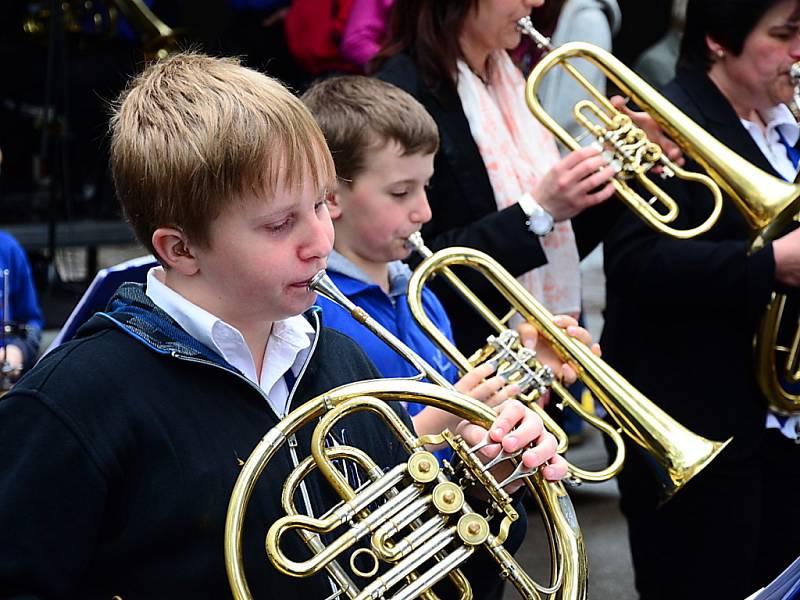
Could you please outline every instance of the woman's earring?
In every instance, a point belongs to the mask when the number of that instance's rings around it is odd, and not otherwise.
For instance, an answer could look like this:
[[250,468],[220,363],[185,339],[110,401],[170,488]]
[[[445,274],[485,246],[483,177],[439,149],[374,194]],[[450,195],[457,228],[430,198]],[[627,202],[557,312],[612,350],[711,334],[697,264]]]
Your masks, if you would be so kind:
[[715,52],[716,57],[720,59],[723,59],[725,56],[725,51],[721,49],[717,49]]

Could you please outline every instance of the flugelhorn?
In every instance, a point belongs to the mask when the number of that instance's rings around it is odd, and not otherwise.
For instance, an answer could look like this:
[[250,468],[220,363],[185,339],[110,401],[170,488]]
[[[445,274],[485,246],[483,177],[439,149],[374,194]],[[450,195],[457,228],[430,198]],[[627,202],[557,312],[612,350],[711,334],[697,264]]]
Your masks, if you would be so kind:
[[[286,513],[269,528],[266,541],[267,555],[273,566],[286,575],[300,577],[325,572],[337,588],[332,596],[364,600],[375,598],[404,600],[418,597],[433,600],[438,597],[430,587],[448,577],[463,599],[472,597],[468,579],[458,568],[475,552],[488,551],[523,598],[581,600],[586,598],[587,568],[583,540],[569,499],[561,483],[546,482],[538,471],[530,474],[519,465],[507,480],[499,483],[475,455],[480,445],[469,448],[460,437],[446,430],[440,434],[417,437],[387,402],[412,401],[443,409],[487,428],[496,416],[492,409],[456,391],[415,353],[337,290],[323,273],[314,278],[309,287],[344,307],[360,322],[420,370],[420,375],[440,384],[433,384],[411,379],[385,379],[353,383],[334,389],[299,406],[264,436],[245,463],[231,495],[226,523],[225,542],[226,567],[234,598],[239,600],[252,598],[244,573],[242,535],[247,507],[257,481],[268,464],[287,443],[297,452],[296,433],[314,423],[309,456],[299,460],[283,486],[282,505]],[[519,518],[502,486],[513,479],[522,478],[543,511],[552,560],[550,583],[545,586],[532,581],[503,546],[512,522]],[[346,444],[327,446],[328,431],[341,419],[360,411],[369,411],[398,439],[409,459],[386,471],[362,450]],[[307,477],[316,468],[341,500],[320,516],[300,514],[293,500]],[[463,487],[479,485],[489,497],[488,512],[475,513],[469,503]],[[458,459],[441,466],[425,448],[427,444],[449,444]],[[312,553],[307,560],[285,554],[284,541],[291,535],[297,535]],[[334,463],[344,461],[366,474],[367,483],[354,488]],[[493,534],[488,523],[495,518],[501,522],[497,534]],[[514,460],[514,456],[501,455],[501,460]]]
[[[624,434],[644,450],[655,461],[654,470],[661,486],[664,499],[671,497],[708,464],[731,440],[723,442],[710,441],[688,430],[668,415],[583,344],[568,335],[553,322],[553,317],[512,275],[490,256],[478,250],[462,247],[447,248],[433,253],[425,247],[420,236],[416,233],[409,241],[424,258],[414,271],[408,285],[408,304],[416,321],[455,364],[463,366],[468,359],[438,330],[425,312],[422,302],[422,289],[433,276],[441,275],[454,286],[488,323],[499,333],[508,329],[508,322],[516,315],[533,325],[560,358],[574,368],[579,378],[604,407]],[[454,266],[468,267],[482,274],[509,303],[510,307],[506,315],[496,316],[450,269]],[[561,400],[580,414],[586,411],[567,393]],[[621,439],[617,436],[611,439],[621,446]],[[554,385],[553,390],[558,393],[564,389]]]
[[[581,42],[571,42],[555,48],[548,39],[534,29],[528,17],[517,22],[520,30],[547,52],[529,75],[526,85],[526,101],[533,115],[570,150],[581,148],[579,141],[575,139],[544,110],[536,95],[545,75],[554,67],[561,66],[582,85],[593,99],[579,102],[574,108],[574,116],[587,130],[608,155],[618,172],[612,182],[619,197],[655,230],[680,239],[690,238],[708,231],[716,222],[722,207],[722,190],[730,197],[744,217],[753,233],[751,249],[756,251],[786,228],[800,208],[800,187],[785,182],[757,168],[715,139],[614,56],[597,46]],[[590,84],[569,61],[573,58],[584,59],[595,66],[642,110],[650,115],[668,136],[672,138],[685,154],[700,165],[707,174],[688,172],[666,158],[660,147],[648,140],[644,132],[633,125],[629,117],[618,111],[602,93]],[[656,167],[661,167],[661,178],[676,177],[705,186],[714,199],[714,206],[709,217],[700,225],[682,230],[668,226],[678,218],[679,208],[673,199],[647,176]],[[633,181],[643,188],[652,196],[645,200],[631,185]],[[657,211],[658,202],[664,207]]]

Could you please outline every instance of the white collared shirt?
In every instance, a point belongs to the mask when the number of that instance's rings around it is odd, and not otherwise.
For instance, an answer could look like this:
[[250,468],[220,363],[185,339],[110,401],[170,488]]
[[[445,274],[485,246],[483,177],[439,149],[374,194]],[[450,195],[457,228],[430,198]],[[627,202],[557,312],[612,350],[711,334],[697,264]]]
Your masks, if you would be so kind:
[[284,373],[291,369],[294,376],[298,375],[309,353],[315,331],[311,324],[301,315],[274,322],[267,343],[260,379],[251,352],[239,330],[183,297],[164,283],[164,268],[156,266],[148,271],[146,295],[172,318],[191,336],[217,353],[265,392],[272,408],[279,417],[284,416],[288,409],[289,390],[284,379]]
[[761,112],[760,115],[766,126],[763,132],[759,125],[745,119],[741,119],[742,124],[775,170],[787,181],[794,181],[798,171],[788,156],[786,148],[781,142],[778,130],[783,134],[784,138],[789,145],[795,146],[800,138],[800,127],[788,107],[783,103]]

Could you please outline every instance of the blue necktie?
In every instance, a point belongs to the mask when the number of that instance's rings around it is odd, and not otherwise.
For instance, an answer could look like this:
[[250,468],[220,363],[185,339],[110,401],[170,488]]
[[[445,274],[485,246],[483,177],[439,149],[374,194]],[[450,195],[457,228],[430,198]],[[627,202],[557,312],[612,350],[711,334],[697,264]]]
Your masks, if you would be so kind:
[[779,128],[776,128],[781,144],[785,147],[787,156],[791,162],[796,171],[798,167],[798,163],[800,163],[800,150],[789,144]]

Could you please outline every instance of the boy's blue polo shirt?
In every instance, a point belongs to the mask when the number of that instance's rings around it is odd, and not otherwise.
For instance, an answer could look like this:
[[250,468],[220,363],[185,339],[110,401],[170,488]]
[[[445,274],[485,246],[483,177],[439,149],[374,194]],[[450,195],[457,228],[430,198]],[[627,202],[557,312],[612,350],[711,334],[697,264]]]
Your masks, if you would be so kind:
[[[411,272],[407,265],[399,261],[389,262],[390,292],[386,293],[356,266],[340,254],[334,251],[329,258],[327,273],[339,289],[352,301],[368,313],[453,383],[459,378],[457,369],[419,327],[413,318],[409,309],[406,293]],[[418,373],[415,368],[351,316],[347,311],[319,295],[316,304],[322,308],[324,324],[345,334],[355,340],[385,377],[412,377]],[[430,290],[424,288],[422,296],[424,309],[438,329],[453,341],[450,322],[440,302]],[[408,411],[412,416],[422,410],[424,405],[409,403]]]

